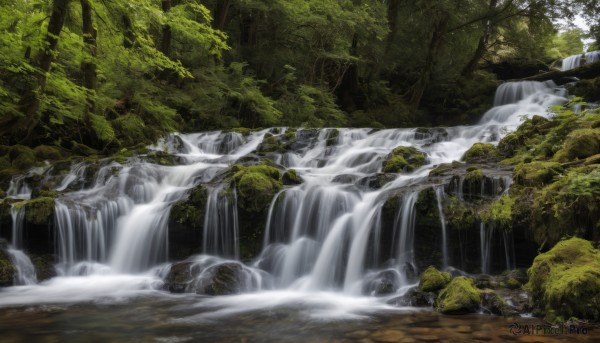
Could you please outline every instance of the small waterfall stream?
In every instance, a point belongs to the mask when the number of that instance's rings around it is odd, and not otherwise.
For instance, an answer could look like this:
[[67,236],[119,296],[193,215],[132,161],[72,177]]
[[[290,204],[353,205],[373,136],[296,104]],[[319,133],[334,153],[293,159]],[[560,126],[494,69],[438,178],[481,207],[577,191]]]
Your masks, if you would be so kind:
[[[54,204],[56,249],[60,277],[38,288],[62,294],[56,287],[102,296],[111,286],[130,291],[151,289],[161,282],[161,270],[169,260],[169,216],[172,205],[185,198],[193,187],[203,185],[208,192],[201,240],[197,244],[202,254],[186,260],[201,272],[199,280],[224,262],[238,266],[248,275],[247,289],[274,288],[278,290],[311,292],[332,291],[353,296],[363,294],[366,279],[381,272],[396,279],[393,286],[397,289],[416,283],[419,270],[415,245],[416,205],[426,182],[430,171],[439,164],[460,160],[465,151],[478,142],[495,143],[521,123],[522,116],[547,115],[547,107],[566,102],[564,90],[550,83],[519,82],[503,84],[498,90],[494,107],[488,111],[477,125],[442,128],[425,134],[416,129],[339,129],[338,139],[328,140],[333,129],[295,131],[295,142],[284,152],[269,153],[265,157],[285,169],[295,169],[304,183],[284,187],[270,203],[262,238],[262,252],[252,261],[243,264],[240,260],[240,220],[235,190],[229,193],[225,185],[214,181],[233,163],[256,159],[257,149],[267,133],[284,136],[287,129],[277,128],[245,134],[218,131],[189,134],[173,134],[151,147],[151,151],[168,152],[177,159],[175,165],[160,165],[143,156],[132,158],[125,163],[101,161],[94,165],[74,163],[53,189],[62,192]],[[399,174],[380,187],[369,187],[369,182],[381,175],[383,161],[398,145],[415,147],[427,154],[427,164],[411,172]],[[450,233],[446,226],[443,204],[446,200],[443,185],[433,185],[440,227],[437,251],[441,252],[441,267],[446,268],[457,262],[450,257]],[[480,225],[481,272],[491,272],[493,226]],[[25,199],[31,197],[31,190],[23,178],[15,178],[8,193],[12,197]],[[399,198],[391,226],[383,225],[382,210],[391,197]],[[512,235],[503,234],[507,269],[515,267]],[[464,181],[461,176],[456,187],[458,199],[462,202]],[[26,268],[19,271],[24,283],[29,283]],[[22,212],[15,212],[14,223],[22,223]],[[14,247],[20,247],[19,233],[14,231]],[[506,191],[509,177],[500,182]],[[82,181],[93,174],[95,179]],[[482,183],[480,196],[484,195]]]

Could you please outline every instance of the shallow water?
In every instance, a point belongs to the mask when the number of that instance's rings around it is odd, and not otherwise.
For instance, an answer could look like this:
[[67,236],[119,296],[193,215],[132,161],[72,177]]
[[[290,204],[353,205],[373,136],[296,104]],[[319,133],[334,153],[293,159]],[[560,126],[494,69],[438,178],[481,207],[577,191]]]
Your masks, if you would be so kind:
[[[401,308],[390,307],[373,298],[346,297],[333,293],[314,293],[270,292],[221,297],[207,297],[192,295],[175,296],[156,291],[128,298],[105,297],[82,303],[9,306],[0,309],[0,330],[2,342],[289,342],[496,342],[504,341],[521,342],[600,342],[600,329],[587,326],[587,334],[544,333],[539,319],[482,315],[446,316],[429,309]],[[513,327],[514,323],[532,326],[529,334]]]

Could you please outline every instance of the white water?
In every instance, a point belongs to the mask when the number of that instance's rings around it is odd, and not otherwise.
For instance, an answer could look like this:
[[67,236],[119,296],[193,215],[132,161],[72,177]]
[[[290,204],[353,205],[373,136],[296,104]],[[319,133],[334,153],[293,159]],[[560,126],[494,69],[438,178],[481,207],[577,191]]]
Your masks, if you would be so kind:
[[594,51],[588,52],[583,54],[573,55],[566,58],[562,60],[562,70],[564,71],[574,69],[578,67],[600,61],[600,51]]
[[[269,154],[269,158],[286,168],[294,168],[304,180],[304,184],[284,188],[271,203],[264,232],[262,253],[248,270],[255,291],[275,288],[279,291],[234,297],[241,300],[256,297],[264,300],[274,295],[273,301],[288,302],[299,294],[333,292],[345,300],[364,293],[365,277],[387,270],[399,278],[394,283],[398,295],[414,282],[413,275],[418,272],[415,260],[415,205],[428,174],[435,165],[459,160],[467,149],[477,142],[495,143],[520,124],[524,116],[540,115],[548,117],[547,106],[564,103],[566,94],[549,83],[507,83],[499,88],[496,98],[497,106],[488,111],[478,125],[444,128],[445,135],[421,133],[414,129],[340,129],[337,144],[327,147],[325,140],[331,130],[301,130],[296,133],[297,145],[284,154]],[[134,159],[124,165],[106,161],[99,164],[95,179],[87,186],[73,186],[83,177],[85,166],[75,165],[57,184],[56,189],[64,191],[55,205],[58,265],[61,276],[41,285],[10,288],[0,294],[0,305],[36,302],[68,302],[105,296],[116,289],[115,297],[135,296],[136,291],[146,292],[160,286],[162,274],[151,271],[168,261],[168,223],[170,206],[185,197],[194,185],[207,184],[236,160],[255,151],[268,129],[244,136],[240,134],[215,132],[173,135],[157,144],[153,149],[170,151],[178,156],[182,164],[177,166],[162,166],[146,162],[143,157]],[[220,197],[223,186],[210,184],[202,242],[197,242],[205,254],[218,256],[193,262],[204,269],[239,258],[239,225],[235,198]],[[427,154],[428,164],[409,174],[400,175],[379,189],[364,187],[360,181],[381,171],[382,161],[396,146],[415,146]],[[381,227],[382,206],[391,195],[401,198],[392,227]],[[447,230],[442,224],[441,266],[449,266]],[[18,178],[12,187],[11,195],[27,198],[32,191]],[[482,268],[488,269],[489,258],[483,256],[489,251],[484,227],[482,231]],[[381,239],[391,231],[391,251],[384,251]],[[286,129],[279,129],[275,134],[283,135]],[[252,300],[260,307],[261,300]],[[508,251],[507,266],[511,264]],[[441,221],[443,212],[439,203]]]

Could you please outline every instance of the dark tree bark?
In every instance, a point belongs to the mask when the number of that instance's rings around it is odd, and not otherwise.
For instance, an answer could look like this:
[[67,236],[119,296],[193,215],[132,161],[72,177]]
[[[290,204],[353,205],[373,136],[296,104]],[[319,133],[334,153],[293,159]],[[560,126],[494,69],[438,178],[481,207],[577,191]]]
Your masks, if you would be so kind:
[[86,51],[89,55],[82,63],[81,67],[83,75],[83,86],[88,89],[89,92],[87,100],[87,106],[85,119],[89,113],[95,113],[95,107],[94,94],[97,88],[97,68],[95,59],[97,55],[97,31],[94,27],[93,22],[92,9],[88,0],[80,0],[82,10],[83,32],[83,40]]
[[230,0],[221,0],[216,2],[216,6],[214,11],[213,22],[213,28],[219,30],[223,31],[227,22],[230,5],[231,4]]
[[[170,25],[166,24],[163,27],[161,40],[159,45],[159,49],[164,55],[169,56],[171,50],[172,32]],[[162,8],[165,13],[169,12],[172,6],[171,0],[162,0]]]
[[435,22],[433,31],[424,65],[421,71],[418,81],[413,86],[411,97],[408,104],[415,110],[419,107],[422,97],[430,81],[432,72],[435,65],[437,55],[444,40],[443,39],[446,33],[449,17],[443,13]]
[[[480,37],[477,48],[472,57],[467,64],[463,69],[461,73],[464,77],[471,77],[475,70],[479,62],[482,58],[486,51],[488,47],[488,43],[492,33],[494,24],[492,17],[491,15],[485,22],[483,35]],[[494,12],[497,6],[498,0],[490,0],[489,5],[489,10],[490,14]]]
[[133,26],[131,20],[127,14],[123,14],[122,19],[122,21],[124,29],[123,36],[124,34],[123,42],[123,46],[127,49],[128,49],[132,48],[135,43],[135,34],[133,30]]
[[38,66],[39,70],[36,87],[25,92],[18,103],[24,117],[20,119],[15,128],[18,132],[15,136],[25,137],[20,141],[26,143],[31,141],[33,131],[37,126],[40,120],[39,111],[40,101],[40,97],[45,91],[47,79],[47,74],[50,70],[51,64],[53,62],[60,35],[67,15],[68,7],[70,0],[54,0],[52,4],[52,11],[48,25],[47,33],[44,39],[44,44],[39,53],[38,58]]

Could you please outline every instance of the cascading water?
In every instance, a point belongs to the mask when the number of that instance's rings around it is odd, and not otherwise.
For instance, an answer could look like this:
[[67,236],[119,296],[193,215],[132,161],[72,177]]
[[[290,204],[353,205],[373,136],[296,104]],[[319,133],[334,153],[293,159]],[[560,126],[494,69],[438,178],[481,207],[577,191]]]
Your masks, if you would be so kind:
[[594,51],[576,55],[570,56],[562,60],[562,70],[564,71],[574,69],[580,67],[584,65],[589,64],[600,61],[600,51]]
[[24,207],[18,208],[12,204],[11,208],[12,230],[12,241],[7,251],[12,262],[16,269],[15,282],[16,285],[31,285],[37,283],[37,278],[34,266],[30,258],[22,251],[23,247],[23,225],[25,213]]
[[448,243],[446,227],[446,221],[443,209],[442,201],[444,196],[444,191],[443,187],[437,187],[435,190],[438,209],[438,213],[440,218],[440,223],[442,230],[442,264],[443,268],[447,268],[449,266],[448,247]]
[[[287,131],[283,129],[264,130],[247,134],[215,132],[192,134],[174,134],[151,147],[151,151],[167,152],[176,158],[173,165],[153,164],[149,156],[140,156],[123,163],[101,161],[95,165],[75,164],[55,184],[55,190],[62,192],[55,203],[55,240],[61,277],[40,289],[72,283],[71,291],[87,294],[82,288],[105,295],[110,285],[125,290],[146,290],[161,282],[158,269],[169,260],[169,216],[173,204],[187,197],[193,187],[202,184],[208,191],[203,227],[197,247],[204,255],[186,260],[194,268],[216,272],[224,263],[244,274],[242,291],[272,288],[305,292],[333,291],[353,295],[365,293],[365,280],[374,275],[379,280],[389,277],[395,290],[416,282],[417,273],[415,239],[416,205],[427,181],[429,172],[437,165],[458,160],[476,142],[495,143],[520,124],[523,116],[546,115],[548,106],[566,102],[564,91],[549,83],[506,83],[499,88],[494,107],[486,113],[478,125],[443,128],[424,133],[416,129],[339,129],[337,138],[330,139],[333,129]],[[250,265],[240,263],[240,220],[235,189],[223,184],[221,176],[231,164],[258,160],[257,149],[268,132],[274,136],[293,135],[295,141],[283,152],[268,152],[265,157],[285,168],[294,169],[303,180],[302,184],[284,187],[275,197],[270,205],[264,229],[262,252]],[[381,176],[383,160],[398,146],[416,147],[427,155],[427,163],[411,172],[395,175],[386,183],[377,187],[368,186]],[[436,183],[437,205],[441,224],[439,246],[442,267],[451,267],[450,234],[446,228],[442,203],[444,187]],[[490,230],[481,227],[481,270],[490,271]],[[399,199],[392,224],[382,224],[383,205],[393,196]],[[22,177],[13,181],[9,195],[26,199],[32,194]],[[511,255],[511,237],[505,236],[507,267],[514,267],[514,259]],[[463,182],[461,177],[457,189],[459,199],[463,197]],[[208,274],[199,271],[196,280],[205,280]],[[505,190],[509,180],[503,180]],[[90,183],[89,175],[96,176]]]

